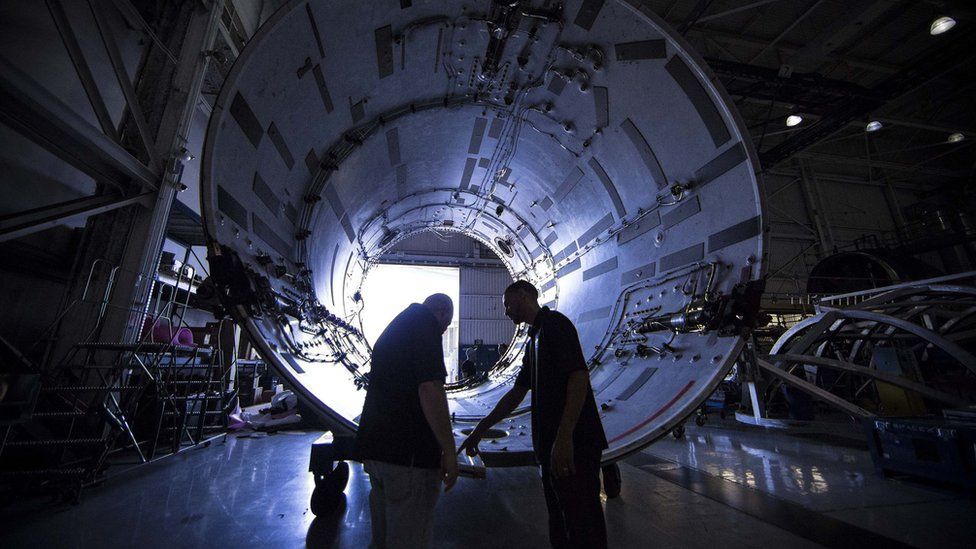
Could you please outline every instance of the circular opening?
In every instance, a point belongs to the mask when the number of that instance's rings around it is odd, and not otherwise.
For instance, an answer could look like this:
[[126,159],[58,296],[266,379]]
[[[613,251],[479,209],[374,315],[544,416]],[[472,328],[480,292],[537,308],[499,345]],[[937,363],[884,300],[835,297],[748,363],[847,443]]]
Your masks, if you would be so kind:
[[505,289],[513,280],[505,264],[489,246],[462,233],[430,230],[408,235],[380,252],[370,264],[364,276],[360,292],[364,301],[359,317],[366,342],[371,348],[391,320],[411,303],[419,303],[432,293],[444,293],[454,301],[454,317],[443,336],[444,360],[448,375],[448,389],[468,389],[486,382],[512,344],[516,326],[505,315],[502,297]]

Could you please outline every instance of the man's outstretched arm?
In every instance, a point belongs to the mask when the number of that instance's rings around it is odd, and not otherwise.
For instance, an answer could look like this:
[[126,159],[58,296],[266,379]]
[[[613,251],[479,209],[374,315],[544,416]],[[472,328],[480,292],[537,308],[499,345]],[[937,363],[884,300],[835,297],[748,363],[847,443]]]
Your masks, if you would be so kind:
[[461,445],[457,453],[465,449],[468,456],[474,456],[479,453],[478,444],[487,430],[510,414],[524,398],[528,391],[527,387],[513,386],[498,402],[491,412],[483,419],[477,425]]

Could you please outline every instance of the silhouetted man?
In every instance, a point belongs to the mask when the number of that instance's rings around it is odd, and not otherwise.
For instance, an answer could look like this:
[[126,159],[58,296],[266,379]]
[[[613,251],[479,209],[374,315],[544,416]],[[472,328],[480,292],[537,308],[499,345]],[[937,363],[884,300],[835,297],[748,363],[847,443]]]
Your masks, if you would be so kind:
[[470,455],[478,454],[478,442],[489,428],[509,415],[531,389],[532,431],[535,454],[541,468],[543,485],[549,516],[550,542],[554,548],[606,548],[606,529],[600,497],[600,465],[602,450],[608,447],[589,381],[589,375],[576,331],[570,320],[560,313],[538,305],[538,292],[532,284],[520,280],[510,285],[503,296],[506,315],[516,323],[529,323],[530,327],[522,367],[513,387],[498,402],[493,410],[477,426],[460,447]]
[[439,493],[439,483],[443,482],[445,492],[455,484],[458,472],[455,449],[444,385],[447,374],[443,358],[442,336],[453,318],[453,302],[445,294],[432,294],[421,304],[411,304],[388,325],[374,345],[367,393],[356,439],[356,450],[370,478],[371,491],[369,496],[372,525],[372,548],[391,549],[398,547],[426,547],[430,545],[433,512]]

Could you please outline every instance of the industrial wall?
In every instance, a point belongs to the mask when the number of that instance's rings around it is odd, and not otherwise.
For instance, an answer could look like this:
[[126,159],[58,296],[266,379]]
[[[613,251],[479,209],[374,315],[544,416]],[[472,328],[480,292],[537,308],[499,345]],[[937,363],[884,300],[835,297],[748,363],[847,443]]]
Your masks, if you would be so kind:
[[460,346],[473,345],[477,339],[487,345],[508,344],[512,338],[514,331],[514,324],[504,314],[502,295],[505,289],[513,281],[505,268],[471,267],[461,266],[460,271]]

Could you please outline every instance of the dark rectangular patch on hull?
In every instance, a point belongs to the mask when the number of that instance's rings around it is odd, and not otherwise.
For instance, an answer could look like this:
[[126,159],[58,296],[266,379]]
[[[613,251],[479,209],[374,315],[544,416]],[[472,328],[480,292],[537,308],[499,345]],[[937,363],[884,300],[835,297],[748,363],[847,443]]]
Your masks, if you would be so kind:
[[716,179],[747,159],[745,150],[740,142],[735,145],[713,159],[696,171],[696,182],[700,185],[706,184]]
[[673,269],[702,259],[704,255],[704,243],[699,243],[662,257],[659,263],[661,272]]
[[285,214],[287,218],[293,225],[297,225],[298,221],[299,213],[297,208],[293,204],[289,203],[285,207]]
[[613,182],[600,163],[594,157],[589,160],[589,165],[603,185],[609,196],[619,217],[622,218],[626,215],[626,210],[618,193]]
[[540,293],[544,293],[550,289],[552,289],[556,284],[556,279],[554,278],[548,281],[541,286],[540,285],[539,291]]
[[595,320],[603,319],[607,319],[612,312],[612,306],[607,306],[601,308],[585,311],[581,313],[577,321],[579,323],[583,323]]
[[589,31],[599,14],[604,4],[605,0],[584,0],[574,19],[574,24],[579,27]]
[[349,219],[347,214],[340,219],[340,223],[347,237],[350,242],[355,242],[356,236]]
[[566,85],[566,82],[561,76],[554,74],[547,88],[547,90],[557,96],[561,94]]
[[618,245],[623,245],[633,240],[646,233],[652,229],[660,225],[660,215],[656,210],[646,215],[636,222],[623,229],[617,236]]
[[501,135],[503,128],[504,123],[501,119],[496,117],[492,121],[488,131],[488,136],[493,139],[498,139]]
[[274,122],[269,125],[267,132],[279,155],[290,172],[294,164],[294,158],[287,145]]
[[626,401],[645,385],[648,381],[656,372],[658,368],[647,368],[643,371],[642,371],[635,381],[616,397],[616,400]]
[[324,190],[323,194],[328,201],[333,211],[351,242],[355,240],[355,234],[353,231],[345,209],[335,189],[334,185],[327,185]]
[[247,102],[238,91],[231,102],[230,112],[232,116],[245,135],[254,147],[258,147],[264,134],[263,127],[250,107]]
[[375,30],[374,34],[378,67],[378,74],[381,79],[392,74],[394,69],[393,52],[393,36],[392,27],[389,25]]
[[551,246],[557,239],[558,241],[558,236],[556,232],[552,231],[544,240],[544,242],[546,246]]
[[468,154],[477,155],[480,151],[483,138],[487,123],[487,119],[479,117],[476,119],[473,127],[468,150]]
[[648,169],[658,189],[664,189],[667,185],[667,181],[662,168],[655,154],[640,131],[634,124],[631,119],[627,118],[620,126],[634,146],[645,165]]
[[761,227],[760,218],[757,216],[732,226],[709,236],[708,241],[708,248],[709,252],[717,250],[745,240],[757,235],[761,233]]
[[401,163],[399,137],[398,136],[398,129],[395,127],[386,132],[386,135],[388,150],[389,161],[391,166],[396,166]]
[[320,56],[320,57],[324,57],[324,49],[320,34],[320,32],[314,17],[311,7],[311,5],[307,3],[306,8],[307,15],[310,23]]
[[470,184],[471,179],[478,159],[472,158],[467,158],[465,164],[459,186],[460,190],[467,190]]
[[255,194],[265,205],[273,216],[277,216],[281,209],[281,205],[279,200],[272,189],[264,182],[259,173],[256,172],[252,184],[252,189]]
[[540,204],[541,208],[545,211],[547,211],[552,207],[553,203],[552,199],[548,196],[544,198]]
[[365,103],[361,100],[353,104],[350,97],[350,115],[352,119],[353,123],[357,123],[362,120],[365,116]]
[[616,59],[619,61],[628,61],[650,59],[662,59],[666,57],[667,53],[665,40],[661,39],[649,40],[615,44]]
[[233,221],[246,230],[248,230],[248,212],[245,207],[238,202],[223,186],[218,185],[218,209],[228,216]]
[[272,229],[258,216],[252,214],[253,230],[254,234],[266,242],[270,246],[280,255],[285,258],[290,259],[292,252],[292,248]]
[[578,258],[571,263],[561,268],[557,272],[557,277],[560,278],[564,277],[581,268],[581,263],[579,258]]
[[317,172],[319,167],[319,161],[315,152],[314,149],[310,149],[308,153],[305,158],[305,163],[308,170],[310,174],[314,176]]
[[563,260],[578,249],[576,242],[571,242],[553,257],[553,262],[558,263]]
[[595,116],[595,125],[599,128],[606,128],[609,124],[609,103],[608,88],[596,86],[593,89]]
[[621,274],[620,281],[621,285],[627,285],[640,280],[654,276],[656,272],[656,264],[653,262],[647,264],[625,272]]
[[398,199],[402,199],[406,195],[407,173],[407,169],[406,164],[399,164],[396,169],[396,187]]
[[595,266],[583,271],[583,281],[586,281],[617,269],[618,265],[617,256],[600,263]]
[[315,65],[313,68],[313,74],[325,109],[327,113],[331,113],[335,109],[320,65]]
[[596,223],[582,235],[577,240],[577,245],[582,248],[593,240],[603,232],[611,227],[613,223],[613,215],[609,213]]
[[584,175],[580,168],[574,167],[572,171],[565,178],[556,191],[554,197],[554,201],[558,202],[564,199],[573,189],[577,185]]
[[662,223],[665,229],[669,228],[694,215],[701,211],[699,199],[696,195],[685,201],[673,209],[661,215]]
[[339,244],[336,244],[335,246],[333,255],[331,263],[330,274],[330,291],[332,303],[335,305],[335,271],[336,260],[338,259]]
[[681,88],[692,103],[706,127],[717,148],[728,141],[731,137],[718,109],[701,83],[688,66],[679,56],[675,55],[667,63],[665,68]]

